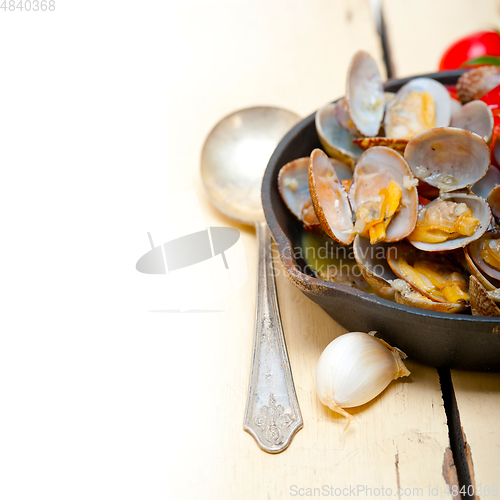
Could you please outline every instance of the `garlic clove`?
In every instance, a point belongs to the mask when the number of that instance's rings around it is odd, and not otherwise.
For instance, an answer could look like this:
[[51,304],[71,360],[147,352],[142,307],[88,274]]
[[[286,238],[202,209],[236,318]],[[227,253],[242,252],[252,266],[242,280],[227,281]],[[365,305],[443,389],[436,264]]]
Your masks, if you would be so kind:
[[384,390],[392,380],[411,374],[401,359],[407,356],[396,348],[392,347],[384,341],[375,337],[371,334],[359,332],[351,332],[338,337],[327,346],[319,358],[316,371],[316,388],[319,399],[324,405],[350,419],[353,417],[344,409],[362,405],[372,400]]

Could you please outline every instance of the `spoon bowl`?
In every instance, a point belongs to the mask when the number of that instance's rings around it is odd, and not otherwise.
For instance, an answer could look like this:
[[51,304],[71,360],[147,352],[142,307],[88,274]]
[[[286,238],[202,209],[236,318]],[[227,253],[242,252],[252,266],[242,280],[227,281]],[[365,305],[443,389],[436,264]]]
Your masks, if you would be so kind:
[[264,219],[261,198],[261,185],[266,166],[275,148],[287,131],[299,121],[299,117],[290,111],[273,107],[252,107],[237,111],[223,118],[211,131],[204,144],[201,159],[201,173],[207,193],[215,206],[228,216],[245,224],[253,224]]

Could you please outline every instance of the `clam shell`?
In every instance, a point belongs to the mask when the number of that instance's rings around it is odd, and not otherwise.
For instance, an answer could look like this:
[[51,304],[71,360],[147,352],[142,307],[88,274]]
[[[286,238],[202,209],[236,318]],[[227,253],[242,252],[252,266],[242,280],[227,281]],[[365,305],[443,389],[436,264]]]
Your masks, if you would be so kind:
[[329,156],[347,164],[353,169],[357,161],[363,152],[361,149],[352,142],[355,137],[342,127],[335,116],[335,104],[328,104],[317,111],[315,117],[315,125],[318,136],[323,147]]
[[295,216],[300,221],[310,226],[319,225],[319,221],[314,212],[308,211],[305,215],[304,209],[311,200],[308,183],[308,172],[310,157],[300,158],[288,163],[281,168],[278,177],[278,187],[281,197],[288,208]]
[[[427,308],[443,312],[460,312],[468,307],[467,302],[455,303],[451,303],[432,294],[421,288],[408,277],[404,274],[399,265],[398,260],[401,256],[411,265],[418,261],[426,260],[434,262],[442,265],[445,272],[450,274],[454,272],[461,274],[465,278],[464,273],[444,255],[432,254],[425,253],[417,249],[406,243],[401,243],[392,247],[387,254],[387,260],[390,267],[397,276],[405,281],[414,289],[434,302],[442,304]],[[427,280],[423,277],[424,282]]]
[[424,131],[414,136],[409,142],[405,150],[404,156],[415,176],[431,185],[436,187],[443,192],[448,192],[471,186],[482,178],[487,172],[490,162],[490,151],[484,140],[477,135],[466,130],[449,127],[442,127]]
[[481,237],[487,230],[490,224],[492,218],[490,209],[488,204],[484,198],[472,194],[460,193],[447,193],[434,200],[419,211],[419,215],[434,204],[442,200],[447,201],[451,201],[457,203],[465,203],[472,211],[475,218],[479,219],[480,224],[475,233],[471,236],[464,236],[438,243],[428,243],[412,240],[410,235],[408,239],[412,245],[420,250],[427,252],[443,252],[462,248]]
[[488,105],[482,101],[476,100],[466,104],[453,114],[450,121],[450,126],[470,131],[478,135],[486,142],[490,142],[493,133],[494,121],[492,112]]
[[394,215],[387,228],[385,242],[392,242],[398,241],[409,235],[413,230],[417,221],[418,197],[416,186],[405,187],[413,178],[410,168],[402,156],[392,149],[380,146],[371,148],[364,152],[356,166],[353,178],[353,183],[349,192],[349,196],[354,214],[362,203],[379,195],[380,191],[388,186],[391,180],[395,180],[402,188],[401,210]]
[[385,105],[386,105],[395,98],[396,94],[395,92],[391,92],[385,91],[384,94]]
[[500,238],[500,230],[497,229],[486,232],[483,236],[464,248],[464,254],[470,271],[481,283],[489,292],[500,287],[500,271],[494,268],[484,261],[480,253],[483,242],[488,239],[496,239]]
[[[493,215],[498,224],[500,220],[500,179],[496,178],[495,181],[496,186],[488,193],[487,200],[490,206]],[[495,167],[491,166],[489,170],[494,170],[495,174],[497,174],[497,177],[500,177],[500,173]],[[490,185],[494,183],[492,182]]]
[[430,299],[413,288],[405,281],[401,279],[397,279],[392,284],[395,289],[395,301],[398,303],[432,311],[451,313],[457,313],[465,310],[467,306],[463,304],[458,304],[446,302],[436,302]]
[[365,151],[371,147],[382,146],[388,147],[402,154],[403,154],[406,147],[409,141],[408,139],[393,139],[385,137],[374,137],[370,138],[364,138],[354,139],[353,142],[355,144]]
[[445,127],[449,125],[451,114],[451,98],[446,88],[440,83],[429,78],[417,78],[404,85],[397,93],[395,98],[388,103],[385,113],[384,122],[384,127],[386,136],[392,138],[408,138],[425,129],[425,125],[422,123],[420,110],[409,108],[406,99],[414,92],[421,93],[426,92],[430,94],[434,101],[436,120],[436,127]]
[[453,98],[450,99],[451,112],[451,116],[460,109],[461,109],[462,105],[459,101]]
[[469,290],[471,309],[472,315],[491,316],[500,316],[500,309],[492,298],[488,294],[485,288],[476,277],[471,275],[469,281]]
[[326,281],[330,281],[353,287],[359,290],[366,291],[370,291],[370,284],[367,282],[357,266],[350,267],[346,266],[330,266],[323,270],[315,273],[319,278]]
[[314,208],[321,225],[326,233],[335,240],[346,245],[352,243],[354,238],[353,229],[352,214],[348,198],[347,193],[327,155],[321,149],[315,149],[311,154],[308,174],[309,186],[309,190]]
[[346,99],[343,98],[336,102],[335,109],[335,115],[340,125],[348,132],[354,137],[359,137],[359,133],[354,124],[350,116],[348,107]]
[[397,277],[388,264],[386,259],[387,251],[390,245],[385,243],[379,243],[372,246],[368,240],[357,235],[353,244],[353,250],[356,261],[365,280],[369,283],[379,296],[386,299],[393,300],[395,295],[395,291],[391,285],[391,281],[397,279]]
[[492,155],[497,165],[500,165],[500,141],[498,136],[497,136],[494,141],[494,142],[490,144]]
[[495,87],[500,85],[500,68],[496,66],[484,66],[477,68],[475,68],[461,75],[457,82],[456,88],[458,97],[463,104],[480,98]]
[[[486,199],[491,194],[492,186],[500,185],[500,171],[494,165],[490,165],[485,176],[473,185],[471,189],[473,193]],[[495,217],[495,211],[500,212],[499,210],[495,210],[496,205],[500,209],[500,199],[497,204],[494,200],[488,200],[490,204],[492,212]],[[498,190],[496,194],[500,194]]]
[[361,135],[366,136],[376,136],[379,132],[384,113],[385,101],[384,91],[381,77],[376,63],[372,56],[363,51],[359,51],[354,56],[352,60],[348,71],[347,80],[346,100],[349,113],[354,125]]

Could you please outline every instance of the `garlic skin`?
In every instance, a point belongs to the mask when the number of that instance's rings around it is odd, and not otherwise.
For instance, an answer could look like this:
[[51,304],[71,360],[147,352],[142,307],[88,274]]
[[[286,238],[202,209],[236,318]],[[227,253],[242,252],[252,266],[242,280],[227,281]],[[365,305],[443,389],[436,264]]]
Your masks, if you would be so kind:
[[361,405],[370,401],[382,392],[392,380],[411,374],[401,359],[407,356],[400,350],[373,336],[374,332],[368,334],[360,332],[351,332],[339,336],[328,345],[319,358],[316,371],[316,391],[321,402],[332,410],[352,419],[351,415],[343,409]]

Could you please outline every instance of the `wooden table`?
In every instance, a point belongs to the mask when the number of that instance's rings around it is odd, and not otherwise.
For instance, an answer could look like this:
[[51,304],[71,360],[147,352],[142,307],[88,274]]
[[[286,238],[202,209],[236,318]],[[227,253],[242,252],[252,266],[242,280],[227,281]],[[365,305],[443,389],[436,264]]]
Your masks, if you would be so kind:
[[[314,386],[315,363],[324,347],[345,330],[305,297],[278,271],[277,282],[282,319],[304,426],[284,453],[272,456],[261,451],[242,425],[247,393],[254,324],[257,250],[254,229],[233,222],[213,208],[204,192],[199,173],[200,153],[206,135],[222,115],[252,105],[278,105],[305,116],[344,93],[346,70],[355,50],[365,49],[375,57],[383,74],[382,49],[368,0],[173,0],[133,4],[116,1],[68,7],[57,2],[56,14],[29,18],[0,13],[0,43],[9,48],[0,55],[6,77],[0,129],[4,144],[0,160],[10,167],[3,201],[16,216],[6,221],[5,234],[13,234],[4,261],[12,263],[3,276],[10,289],[5,315],[11,336],[5,338],[1,377],[2,425],[2,498],[102,499],[277,499],[307,496],[449,498],[448,491],[472,484],[482,499],[500,497],[500,374],[440,371],[408,359],[411,377],[394,382],[372,402],[354,410],[355,419],[344,432],[345,421],[319,403]],[[191,218],[197,199],[206,226],[232,226],[240,231],[246,255],[238,262],[249,271],[245,286],[209,305],[212,312],[178,312],[158,277],[137,273],[134,262],[151,248],[146,231],[153,233],[154,245],[195,229],[199,223]],[[396,77],[434,71],[446,44],[467,33],[500,24],[499,4],[493,0],[383,0],[385,20]],[[455,419],[449,428],[444,404]],[[21,131],[31,138],[29,149],[22,140]],[[440,374],[447,391],[443,403]]]

